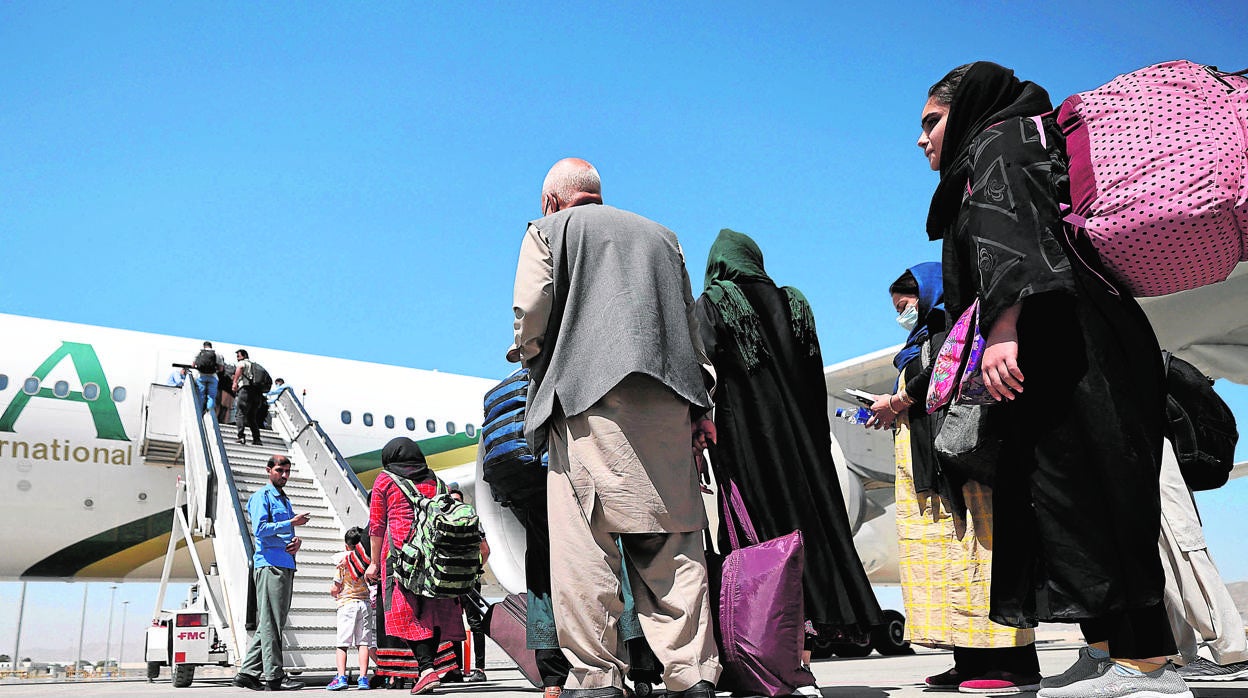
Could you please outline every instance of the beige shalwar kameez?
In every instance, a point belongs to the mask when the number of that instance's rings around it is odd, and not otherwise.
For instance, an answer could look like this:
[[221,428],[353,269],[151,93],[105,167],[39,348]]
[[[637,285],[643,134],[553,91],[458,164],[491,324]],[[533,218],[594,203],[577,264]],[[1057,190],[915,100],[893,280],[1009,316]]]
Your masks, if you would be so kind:
[[[669,691],[685,690],[701,680],[717,681],[721,669],[712,629],[702,531],[706,521],[691,450],[690,405],[661,383],[647,375],[631,374],[584,412],[569,416],[558,409],[549,421],[548,511],[550,524],[552,597],[559,642],[572,668],[565,689],[622,688],[627,666],[616,628],[623,606],[620,588],[622,558],[615,542],[617,534],[626,551],[632,590],[645,637],[663,668],[663,679]],[[541,350],[551,303],[552,267],[549,243],[531,225],[522,244],[515,289],[516,343],[508,357],[530,360]],[[700,345],[695,348],[708,373],[711,368]],[[690,327],[691,338],[698,345],[698,332]]]

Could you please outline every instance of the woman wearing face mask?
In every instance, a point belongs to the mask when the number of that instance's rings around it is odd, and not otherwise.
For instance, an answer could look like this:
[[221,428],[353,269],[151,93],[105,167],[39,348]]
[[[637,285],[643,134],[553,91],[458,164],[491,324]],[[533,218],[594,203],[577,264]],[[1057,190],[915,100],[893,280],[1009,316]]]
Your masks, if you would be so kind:
[[940,178],[929,212],[927,231],[931,239],[942,239],[944,291],[949,318],[957,317],[978,299],[985,344],[981,365],[986,389],[998,401],[992,435],[1000,439],[1002,452],[994,474],[994,548],[990,618],[1013,627],[1033,627],[1038,622],[1078,622],[1088,645],[1067,672],[1043,681],[1039,698],[1191,698],[1191,694],[1165,657],[1177,651],[1162,603],[1164,575],[1156,548],[1160,530],[1159,477],[1165,405],[1164,378],[1157,338],[1136,301],[1116,291],[1087,239],[1063,229],[1061,202],[1071,201],[1062,132],[1050,115],[1051,104],[1044,89],[991,62],[978,62],[956,68],[930,88],[921,115],[922,133],[917,143]]
[[876,397],[869,427],[895,426],[896,501],[901,583],[907,618],[907,632],[913,644],[953,650],[954,668],[925,679],[930,689],[1007,694],[1036,689],[1040,680],[1033,630],[1001,626],[988,619],[992,552],[992,492],[989,487],[941,471],[934,452],[934,419],[926,413],[925,402],[932,366],[946,331],[941,264],[928,262],[909,268],[888,288],[899,326],[910,333],[905,345],[893,361],[900,373],[897,392]]

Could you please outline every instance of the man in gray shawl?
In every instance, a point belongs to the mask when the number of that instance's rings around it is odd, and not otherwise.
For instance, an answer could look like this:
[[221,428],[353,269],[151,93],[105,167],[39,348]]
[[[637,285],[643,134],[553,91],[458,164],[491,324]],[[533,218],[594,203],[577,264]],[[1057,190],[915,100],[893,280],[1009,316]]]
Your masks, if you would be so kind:
[[[532,376],[525,434],[534,447],[549,446],[548,509],[550,530],[552,596],[559,642],[571,666],[565,698],[616,698],[622,695],[624,663],[616,629],[622,610],[620,584],[622,564],[626,564],[643,632],[662,666],[665,687],[682,698],[711,698],[721,669],[712,630],[702,532],[706,522],[690,435],[696,448],[714,435],[706,416],[714,378],[693,320],[693,300],[683,254],[675,235],[663,226],[629,212],[603,205],[598,172],[585,160],[564,159],[550,170],[542,186],[542,218],[531,222],[522,243],[514,291],[515,343],[507,358],[530,366]],[[626,555],[615,545],[618,534]]]

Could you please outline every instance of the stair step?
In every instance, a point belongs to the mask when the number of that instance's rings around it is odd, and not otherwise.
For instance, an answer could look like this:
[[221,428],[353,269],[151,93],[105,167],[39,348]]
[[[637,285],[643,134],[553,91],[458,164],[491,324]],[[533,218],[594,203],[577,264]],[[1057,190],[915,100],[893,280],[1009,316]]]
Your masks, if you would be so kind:
[[[296,527],[296,534],[305,542],[297,556],[298,567],[293,582],[292,608],[284,634],[284,647],[288,669],[297,672],[333,674],[336,668],[336,601],[328,594],[335,572],[334,557],[343,552],[343,527],[338,513],[334,511],[319,482],[325,470],[324,463],[305,463],[279,430],[263,429],[261,445],[251,445],[249,432],[246,444],[237,444],[235,425],[222,424],[219,433],[233,483],[244,509],[249,496],[269,485],[267,462],[275,454],[286,454],[293,462],[292,473],[283,489],[296,513],[310,513],[309,523]],[[227,595],[243,593],[236,590],[221,590]],[[360,501],[360,507],[367,511],[367,504]],[[356,512],[356,505],[352,504],[350,511]]]

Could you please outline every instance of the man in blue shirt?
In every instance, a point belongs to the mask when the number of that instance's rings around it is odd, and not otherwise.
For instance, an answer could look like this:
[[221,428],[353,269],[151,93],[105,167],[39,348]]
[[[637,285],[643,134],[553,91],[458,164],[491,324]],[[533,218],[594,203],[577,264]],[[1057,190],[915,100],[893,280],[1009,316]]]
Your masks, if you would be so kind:
[[270,457],[265,467],[271,483],[249,497],[247,508],[254,540],[253,573],[257,605],[256,630],[241,667],[233,682],[235,686],[256,690],[297,690],[305,687],[302,682],[290,680],[285,676],[283,660],[282,633],[291,605],[296,555],[303,541],[294,534],[294,527],[306,524],[311,516],[307,513],[295,514],[283,489],[290,476],[291,464],[286,456],[278,454]]

